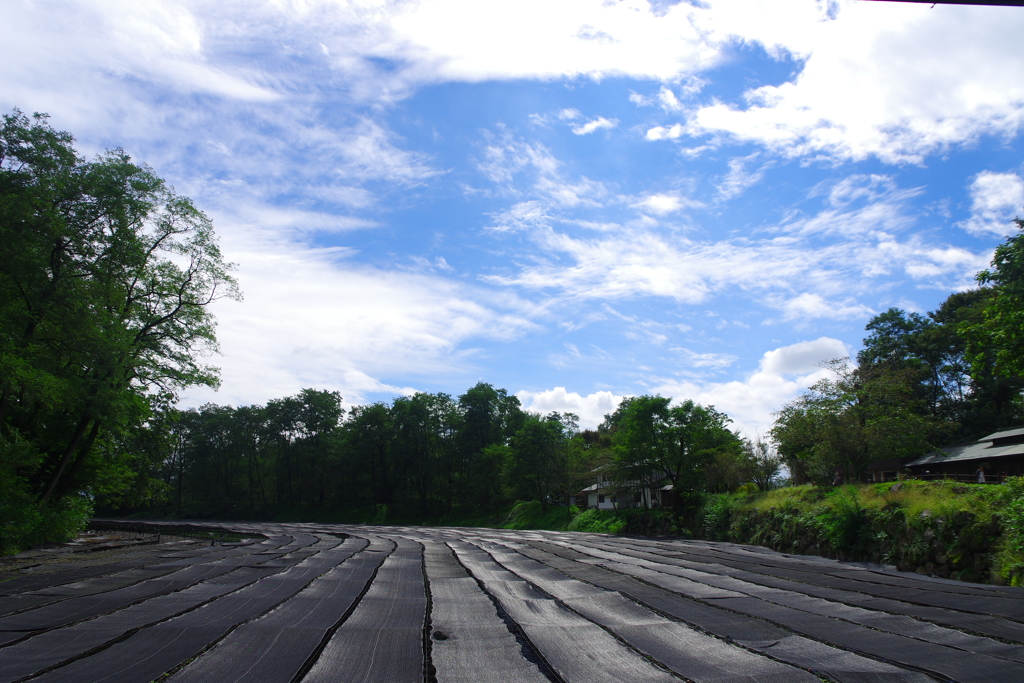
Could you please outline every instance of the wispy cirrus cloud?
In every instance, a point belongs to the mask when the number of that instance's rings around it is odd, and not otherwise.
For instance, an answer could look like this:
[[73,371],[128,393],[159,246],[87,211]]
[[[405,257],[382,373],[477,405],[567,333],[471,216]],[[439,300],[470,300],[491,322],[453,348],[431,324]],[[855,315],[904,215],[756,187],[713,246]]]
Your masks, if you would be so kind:
[[598,117],[587,122],[572,127],[572,132],[576,135],[587,135],[602,129],[612,129],[618,126],[618,119],[609,119],[602,117]]
[[774,162],[770,160],[761,164],[755,168],[751,168],[758,160],[762,154],[756,152],[748,156],[731,158],[728,163],[728,171],[716,188],[718,193],[718,200],[727,201],[741,195],[744,191],[760,182],[769,168],[773,166]]
[[[663,297],[685,305],[699,304],[731,292],[744,292],[778,314],[766,320],[804,323],[817,319],[845,320],[871,317],[876,309],[863,298],[904,279],[930,287],[959,289],[969,285],[975,273],[986,264],[988,254],[956,246],[937,244],[911,229],[917,220],[909,207],[921,188],[902,189],[888,176],[852,175],[811,193],[821,196],[822,208],[813,215],[796,215],[779,224],[762,226],[761,234],[703,239],[657,222],[628,221],[592,234],[577,233],[571,211],[542,198],[519,203],[498,218],[498,230],[516,230],[530,237],[539,251],[515,268],[484,276],[485,282],[577,301]],[[677,195],[653,193],[630,205],[639,212],[665,216],[684,207],[701,206]]]

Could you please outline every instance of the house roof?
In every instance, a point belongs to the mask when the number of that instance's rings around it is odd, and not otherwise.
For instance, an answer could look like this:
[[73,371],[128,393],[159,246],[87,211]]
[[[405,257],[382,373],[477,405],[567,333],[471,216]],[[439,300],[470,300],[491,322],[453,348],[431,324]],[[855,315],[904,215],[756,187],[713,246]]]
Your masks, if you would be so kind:
[[907,463],[907,467],[922,465],[969,461],[977,461],[1010,456],[1024,456],[1024,428],[1013,428],[993,433],[976,442],[947,446]]

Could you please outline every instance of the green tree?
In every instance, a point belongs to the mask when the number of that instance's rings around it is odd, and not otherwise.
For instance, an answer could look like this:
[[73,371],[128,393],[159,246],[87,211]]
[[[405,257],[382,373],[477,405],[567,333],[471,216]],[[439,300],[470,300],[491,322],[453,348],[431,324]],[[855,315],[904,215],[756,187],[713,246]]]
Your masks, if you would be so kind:
[[751,441],[747,441],[744,446],[750,480],[757,485],[761,491],[766,491],[776,485],[784,463],[783,459],[774,446],[768,441],[759,437]]
[[[990,369],[997,375],[1016,377],[1024,376],[1024,232],[1018,232],[996,248],[990,268],[982,271],[977,276],[977,281],[983,286],[991,288],[992,293],[985,305],[981,319],[963,323],[962,330],[968,341],[968,353],[975,373],[980,374]],[[1017,218],[1015,222],[1019,231],[1024,229],[1024,220]]]
[[458,398],[462,416],[459,434],[460,463],[458,480],[460,485],[459,497],[465,502],[471,502],[481,508],[488,507],[495,511],[502,498],[502,460],[494,450],[487,450],[490,445],[506,445],[522,424],[525,416],[517,397],[508,394],[505,389],[496,389],[488,383],[480,382]]
[[540,501],[544,514],[550,500],[554,497],[567,502],[575,481],[573,474],[575,450],[577,446],[575,439],[578,432],[578,417],[571,413],[562,414],[553,412],[544,417],[530,413],[526,414],[522,425],[513,436],[505,454],[505,479],[514,496],[518,498],[530,498]]
[[925,316],[893,308],[871,319],[866,328],[869,332],[857,359],[862,373],[902,372],[914,381],[915,404],[925,416],[931,417],[936,430],[932,437],[934,442],[969,441],[1018,422],[1022,416],[1019,396],[1024,384],[1020,377],[1002,376],[994,373],[989,353],[971,364],[964,329],[981,323],[994,292],[991,287],[952,294],[934,311]]
[[826,365],[834,375],[816,383],[802,396],[786,405],[777,414],[771,435],[798,483],[807,479],[819,484],[828,484],[837,470],[849,480],[858,479],[868,463],[876,460],[921,455],[935,446],[928,439],[935,431],[934,419],[924,414],[916,394],[916,377],[911,371],[880,368],[852,368],[847,359],[836,359]]
[[93,447],[147,416],[152,396],[199,384],[216,386],[216,370],[201,360],[216,349],[215,324],[208,305],[220,297],[239,297],[229,266],[222,260],[209,219],[146,167],[135,164],[122,150],[112,150],[90,162],[76,155],[70,134],[51,129],[44,114],[30,119],[17,111],[4,117],[0,135],[0,424],[7,442],[35,452],[33,463],[18,470],[16,477],[41,511],[65,497],[90,492],[106,469],[98,460],[111,449]]
[[[740,455],[740,438],[727,428],[731,418],[713,408],[687,400],[673,407],[670,398],[646,395],[624,399],[614,413],[606,417],[603,428],[610,433],[615,449],[619,478],[637,490],[650,489],[657,483],[666,480],[673,486],[675,514],[681,514],[691,495],[706,489],[708,468],[718,458],[724,460]],[[646,508],[651,502],[644,497],[643,502]]]

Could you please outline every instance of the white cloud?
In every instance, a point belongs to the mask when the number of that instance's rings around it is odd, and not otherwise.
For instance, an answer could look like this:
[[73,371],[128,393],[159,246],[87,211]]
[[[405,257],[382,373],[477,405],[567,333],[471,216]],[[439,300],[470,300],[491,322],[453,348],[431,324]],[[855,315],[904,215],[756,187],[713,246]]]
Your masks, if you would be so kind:
[[607,119],[603,117],[599,117],[583,124],[572,127],[572,132],[577,135],[586,135],[602,129],[610,129],[615,128],[618,124],[618,119]]
[[729,171],[717,187],[719,200],[727,200],[735,198],[741,194],[748,188],[756,184],[762,180],[767,169],[773,166],[772,162],[765,163],[753,170],[747,170],[759,157],[761,153],[755,153],[747,156],[730,159],[728,163]]
[[[839,340],[827,336],[773,349],[763,354],[757,369],[742,380],[719,382],[668,379],[655,381],[645,393],[654,393],[673,398],[677,402],[690,399],[705,405],[712,405],[728,414],[734,421],[732,426],[751,438],[765,434],[774,421],[772,414],[818,380],[831,375],[822,366],[826,361],[849,356],[849,348]],[[610,391],[600,391],[584,396],[561,387],[543,391],[520,391],[516,394],[525,409],[543,413],[554,411],[577,413],[580,417],[581,428],[594,428],[602,421],[605,415],[614,411],[623,398],[632,394],[618,395]]]
[[682,3],[656,14],[645,0],[627,0],[615,3],[569,0],[553,4],[539,0],[494,0],[484,3],[461,0],[397,5],[370,15],[379,20],[377,31],[388,35],[387,43],[361,47],[377,55],[420,62],[416,68],[437,78],[476,81],[500,78],[621,75],[669,80],[717,62],[721,55],[718,43],[726,37],[710,34],[702,19],[708,12]]
[[936,246],[917,236],[901,241],[883,231],[854,234],[847,239],[820,246],[786,236],[757,240],[743,238],[714,241],[699,241],[642,227],[625,227],[590,238],[578,237],[553,229],[551,216],[542,222],[520,223],[550,258],[536,257],[513,274],[487,276],[489,282],[546,291],[559,290],[570,299],[628,299],[646,296],[666,297],[685,304],[701,303],[714,294],[733,289],[760,296],[765,303],[783,310],[787,320],[822,317],[845,318],[871,315],[871,309],[851,297],[873,294],[878,280],[901,272],[934,286],[957,287],[970,280],[987,261],[986,256],[955,247]]
[[674,194],[656,193],[647,196],[631,205],[641,210],[661,216],[667,215],[678,211],[685,208],[697,208],[703,205],[699,202]]
[[[355,99],[386,103],[408,95],[419,85],[448,81],[623,76],[661,81],[656,95],[632,99],[686,115],[684,122],[653,126],[645,134],[650,141],[719,133],[763,144],[787,155],[818,155],[859,159],[873,154],[890,162],[920,160],[924,154],[990,134],[1014,134],[1024,119],[1024,84],[1015,76],[1024,70],[1024,58],[1014,47],[1021,20],[1016,8],[946,6],[935,8],[842,0],[830,19],[830,3],[802,0],[780,4],[756,0],[654,6],[644,0],[565,0],[554,5],[542,0],[435,0],[411,3],[373,0],[248,3],[235,0],[213,6],[154,0],[91,2],[81,1],[52,12],[46,5],[19,2],[4,8],[8,51],[20,58],[0,75],[0,88],[8,101],[56,111],[74,103],[82,120],[100,113],[126,120],[135,84],[168,86],[183,96],[209,96],[246,103],[271,103],[313,93],[305,74]],[[737,41],[764,46],[777,60],[795,58],[793,80],[750,90],[743,107],[725,101],[691,105],[705,83],[697,74],[721,64]],[[277,60],[252,60],[253,44],[273,46]],[[608,127],[614,121],[602,118],[577,126],[581,133]],[[111,84],[119,84],[125,92],[96,99]]]
[[826,361],[848,356],[849,352],[845,344],[837,339],[822,337],[816,340],[780,347],[764,353],[757,370],[744,379],[726,382],[703,382],[692,380],[664,380],[652,387],[653,392],[672,397],[678,401],[690,399],[705,405],[713,405],[730,416],[734,421],[732,427],[739,430],[748,438],[766,434],[774,422],[773,414],[817,381],[831,374],[820,365]]
[[209,62],[204,53],[204,32],[207,26],[196,14],[177,3],[140,0],[115,2],[61,3],[59,10],[48,4],[15,3],[5,7],[6,45],[19,55],[16,64],[9,62],[10,69],[0,69],[7,96],[18,102],[24,94],[48,90],[55,95],[64,92],[93,91],[101,81],[134,79],[169,87],[181,93],[193,93],[253,102],[266,102],[280,99],[281,93],[247,69]]
[[580,417],[580,428],[596,428],[603,420],[605,415],[614,412],[624,397],[608,391],[599,391],[584,396],[575,392],[567,392],[566,387],[555,387],[554,389],[535,392],[523,390],[516,393],[525,410],[546,414],[553,411],[574,413]]
[[582,205],[596,205],[598,199],[609,193],[603,184],[581,177],[574,182],[565,180],[559,171],[561,163],[543,144],[517,139],[504,130],[496,135],[487,133],[482,162],[478,162],[477,168],[506,194],[521,195],[520,187],[526,187],[534,194],[541,196],[547,202],[566,207]]
[[1015,231],[1016,226],[1010,221],[1024,212],[1024,179],[1014,173],[998,173],[984,170],[975,177],[970,187],[972,202],[972,215],[963,226],[971,233],[981,235],[1008,235]]
[[818,294],[804,293],[781,304],[784,315],[784,320],[789,321],[799,320],[803,321],[820,318],[839,319],[862,318],[874,315],[874,310],[862,304],[858,304],[848,301],[843,303],[827,300]]
[[[214,361],[221,365],[224,390],[217,394],[203,388],[188,392],[187,404],[210,400],[222,403],[258,402],[293,393],[304,387],[339,389],[348,402],[359,403],[369,391],[403,392],[408,388],[394,387],[379,379],[384,376],[435,380],[474,373],[473,350],[465,345],[475,339],[512,340],[537,327],[527,319],[533,312],[521,309],[513,299],[496,297],[439,276],[413,272],[389,272],[349,262],[349,249],[303,248],[301,244],[274,239],[272,231],[252,231],[251,226],[223,215],[217,218],[226,258],[241,263],[238,278],[246,299],[243,303],[220,302],[215,305],[222,356]],[[440,259],[436,264],[442,270],[446,264]]]
[[[617,300],[652,296],[669,298],[683,304],[696,304],[728,291],[738,291],[782,313],[781,317],[767,322],[857,319],[870,317],[875,311],[861,299],[877,296],[878,286],[891,286],[902,277],[927,287],[958,290],[969,286],[975,274],[988,263],[989,254],[937,243],[926,234],[908,233],[916,220],[911,201],[922,193],[922,188],[901,189],[888,175],[856,175],[816,187],[810,198],[824,195],[824,207],[817,215],[789,217],[784,223],[724,239],[697,239],[698,229],[663,224],[649,215],[665,215],[699,203],[676,194],[653,193],[638,199],[617,197],[642,213],[641,218],[622,224],[601,224],[598,233],[580,233],[575,227],[594,227],[566,210],[585,201],[581,198],[573,203],[537,195],[544,183],[536,183],[532,191],[537,198],[518,203],[497,218],[496,231],[521,231],[541,250],[504,271],[484,276],[485,282],[559,294],[567,300]],[[571,182],[560,180],[560,187],[572,187]],[[557,168],[558,162],[551,157],[549,165]],[[587,190],[592,198],[601,193]]]
[[649,129],[645,135],[645,140],[654,141],[669,139],[676,139],[682,136],[686,130],[682,124],[677,123],[668,127],[660,126],[656,126]]
[[760,365],[760,371],[771,374],[784,375],[803,375],[812,374],[818,371],[824,361],[849,357],[849,350],[845,343],[837,339],[826,337],[821,337],[815,340],[801,342],[766,352],[763,356]]
[[688,367],[700,368],[719,369],[725,368],[731,366],[738,360],[737,356],[731,354],[713,353],[706,352],[702,353],[696,352],[690,349],[683,348],[671,349],[679,354],[681,361]]
[[364,118],[355,125],[339,134],[331,131],[315,131],[318,137],[323,135],[326,139],[317,142],[334,160],[334,172],[341,177],[349,177],[364,180],[386,180],[407,183],[416,183],[438,174],[438,170],[430,166],[429,161],[424,155],[403,150],[394,144],[393,135],[371,119]]
[[478,168],[491,181],[510,189],[517,175],[526,172],[532,172],[541,177],[557,177],[559,162],[543,144],[514,139],[510,134],[503,132],[498,135],[489,135],[484,150],[484,158],[478,164]]
[[[923,5],[844,1],[835,21],[816,21],[808,14],[781,12],[777,3],[751,3],[739,12],[728,3],[715,3],[710,13],[717,28],[769,46],[774,44],[805,60],[796,78],[779,85],[762,86],[746,92],[747,107],[717,101],[692,110],[686,119],[685,134],[728,133],[737,140],[757,142],[787,156],[819,155],[856,160],[874,156],[888,163],[920,162],[925,154],[974,140],[983,134],[1012,135],[1024,119],[1024,85],[1017,76],[1024,68],[1024,56],[1012,47],[1023,23],[1018,8],[943,6],[932,10]],[[664,127],[648,131],[649,139],[675,138]]]

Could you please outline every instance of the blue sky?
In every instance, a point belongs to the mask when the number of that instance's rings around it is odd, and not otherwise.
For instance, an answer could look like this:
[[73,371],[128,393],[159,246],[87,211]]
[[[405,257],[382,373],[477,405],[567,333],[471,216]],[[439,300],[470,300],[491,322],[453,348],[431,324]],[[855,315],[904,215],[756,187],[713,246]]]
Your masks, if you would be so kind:
[[417,391],[460,393],[480,380],[506,388],[534,411],[571,410],[591,427],[624,396],[651,392],[716,405],[750,436],[770,428],[772,413],[824,374],[822,361],[856,353],[869,318],[893,305],[924,313],[971,283],[1024,208],[1022,9],[872,2],[662,1],[403,0],[226,2],[10,0],[4,9],[9,58],[0,63],[0,107],[51,113],[53,126],[73,132],[86,154],[118,145],[153,168],[213,217],[226,257],[236,263],[245,301],[217,303],[223,388],[188,391],[183,402],[256,403],[311,387],[339,390],[350,405]]

